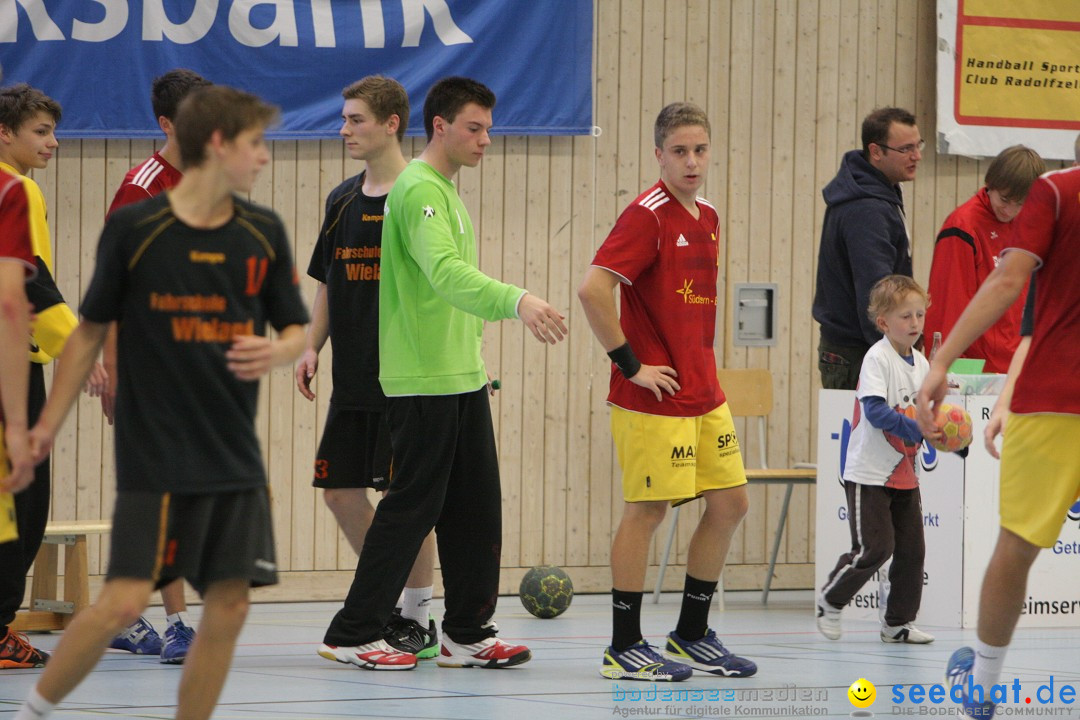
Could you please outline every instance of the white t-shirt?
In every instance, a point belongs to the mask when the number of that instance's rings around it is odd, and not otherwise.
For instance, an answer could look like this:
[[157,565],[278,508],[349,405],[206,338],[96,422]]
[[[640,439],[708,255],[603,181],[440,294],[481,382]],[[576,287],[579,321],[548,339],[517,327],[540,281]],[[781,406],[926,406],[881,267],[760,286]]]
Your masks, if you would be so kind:
[[902,414],[914,419],[916,394],[929,370],[929,363],[920,352],[913,350],[914,365],[910,364],[893,349],[888,339],[884,337],[869,349],[864,358],[857,387],[852,429],[849,441],[843,477],[846,481],[902,489],[918,488],[918,454],[922,443],[913,443],[893,434],[874,427],[864,415],[861,400],[873,396],[884,398],[887,405]]

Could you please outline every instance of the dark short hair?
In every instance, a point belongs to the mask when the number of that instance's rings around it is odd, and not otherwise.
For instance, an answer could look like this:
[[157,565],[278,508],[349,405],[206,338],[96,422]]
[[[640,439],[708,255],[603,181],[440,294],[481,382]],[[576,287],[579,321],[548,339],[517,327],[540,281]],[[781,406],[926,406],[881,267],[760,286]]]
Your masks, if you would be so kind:
[[904,109],[896,107],[877,108],[863,119],[861,135],[864,157],[869,158],[869,144],[883,145],[888,141],[890,128],[893,123],[898,123],[911,126],[916,126],[916,118],[912,113]]
[[252,128],[265,127],[275,120],[278,115],[278,108],[263,101],[255,95],[223,85],[211,85],[195,89],[180,104],[175,122],[177,139],[184,168],[198,167],[205,159],[205,149],[214,132],[220,131],[224,140],[233,141],[240,133]]
[[31,120],[40,112],[46,112],[51,116],[54,122],[58,124],[61,118],[62,110],[59,103],[39,90],[24,83],[5,88],[0,88],[0,124],[15,132],[25,123]]
[[352,83],[341,92],[344,99],[362,99],[368,106],[378,122],[385,123],[393,114],[399,117],[397,136],[399,142],[403,140],[410,116],[410,109],[408,96],[403,86],[394,79],[379,75],[372,75]]
[[432,139],[434,130],[433,125],[434,117],[439,116],[452,123],[457,115],[466,104],[474,103],[485,109],[493,109],[496,102],[495,94],[486,86],[479,82],[465,77],[452,76],[441,79],[432,86],[426,97],[424,105],[424,120],[425,130],[428,141]]
[[676,102],[665,106],[657,116],[654,126],[654,139],[656,148],[661,149],[668,135],[676,129],[685,126],[700,126],[704,128],[707,135],[711,135],[711,127],[706,113],[697,105],[687,102]]
[[212,83],[193,71],[181,68],[168,71],[153,81],[151,96],[152,106],[155,119],[162,117],[175,121],[178,108],[182,100],[194,89],[211,85]]
[[1023,145],[1015,145],[1005,149],[994,158],[987,170],[984,180],[987,190],[998,190],[1006,197],[1014,201],[1021,201],[1025,199],[1034,181],[1047,170],[1044,161],[1034,150]]

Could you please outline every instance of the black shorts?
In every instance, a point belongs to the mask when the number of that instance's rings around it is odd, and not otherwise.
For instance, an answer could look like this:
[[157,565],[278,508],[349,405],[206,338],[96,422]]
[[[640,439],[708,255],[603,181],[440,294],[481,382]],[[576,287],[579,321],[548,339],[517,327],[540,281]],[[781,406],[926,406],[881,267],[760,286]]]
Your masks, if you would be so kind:
[[372,488],[382,492],[388,488],[391,475],[392,457],[389,430],[383,413],[350,408],[341,408],[331,403],[315,463],[313,486],[323,488]]
[[238,579],[248,580],[252,587],[277,584],[277,573],[268,487],[223,493],[186,495],[152,492],[118,492],[114,511],[110,555],[107,579],[125,578],[150,579],[159,588],[178,578],[185,578],[201,595],[214,582]]

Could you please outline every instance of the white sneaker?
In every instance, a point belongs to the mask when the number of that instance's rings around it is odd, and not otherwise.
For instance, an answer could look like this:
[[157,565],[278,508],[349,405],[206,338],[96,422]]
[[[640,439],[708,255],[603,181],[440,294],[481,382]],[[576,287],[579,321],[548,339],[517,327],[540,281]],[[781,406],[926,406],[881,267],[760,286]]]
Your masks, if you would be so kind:
[[322,644],[317,651],[319,655],[327,659],[348,664],[352,664],[364,669],[373,670],[407,670],[415,668],[417,661],[416,656],[410,653],[397,651],[382,639],[359,646],[337,646]]
[[836,640],[840,639],[842,634],[841,619],[841,609],[836,608],[825,601],[824,596],[819,594],[816,603],[816,621],[819,632],[828,639],[832,640]]
[[442,667],[470,667],[493,668],[507,667],[524,663],[531,659],[531,652],[526,646],[509,644],[496,637],[490,637],[476,643],[468,644],[457,644],[444,633],[442,641],[442,649],[435,662]]
[[932,643],[935,639],[933,635],[919,629],[909,622],[901,626],[891,626],[883,624],[881,630],[881,642],[892,643],[923,644]]

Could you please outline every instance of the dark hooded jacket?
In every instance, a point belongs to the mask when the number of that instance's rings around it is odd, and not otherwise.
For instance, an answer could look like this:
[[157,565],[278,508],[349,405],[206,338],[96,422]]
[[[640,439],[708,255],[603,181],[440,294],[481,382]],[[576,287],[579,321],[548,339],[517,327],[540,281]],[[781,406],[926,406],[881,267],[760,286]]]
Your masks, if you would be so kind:
[[812,310],[813,316],[821,325],[822,337],[832,344],[851,347],[871,345],[883,337],[867,314],[870,290],[877,281],[889,274],[913,275],[910,244],[904,221],[903,199],[899,185],[891,185],[883,174],[865,159],[861,150],[852,150],[844,154],[838,174],[822,191],[827,206],[820,243],[815,297]]

